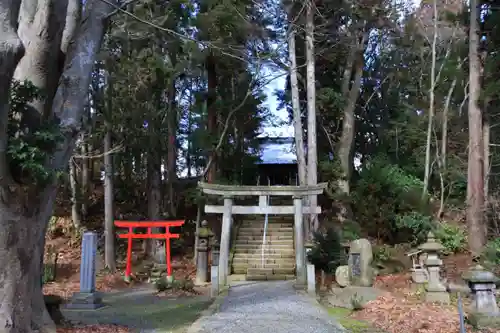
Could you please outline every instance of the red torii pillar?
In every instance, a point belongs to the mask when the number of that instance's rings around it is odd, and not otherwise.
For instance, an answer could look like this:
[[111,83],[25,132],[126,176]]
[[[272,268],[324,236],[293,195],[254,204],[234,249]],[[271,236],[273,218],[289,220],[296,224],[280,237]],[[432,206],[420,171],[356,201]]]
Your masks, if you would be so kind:
[[[124,221],[116,220],[114,223],[116,227],[128,228],[128,234],[118,234],[119,238],[128,239],[126,264],[125,279],[126,281],[130,281],[131,269],[132,245],[132,239],[165,239],[165,245],[167,269],[167,275],[168,277],[172,276],[170,243],[170,239],[175,238],[180,238],[180,234],[174,234],[170,233],[169,228],[172,227],[182,226],[185,222],[184,220],[168,221]],[[147,228],[147,234],[134,234],[134,228]],[[160,228],[165,227],[165,233],[152,234],[152,228]]]

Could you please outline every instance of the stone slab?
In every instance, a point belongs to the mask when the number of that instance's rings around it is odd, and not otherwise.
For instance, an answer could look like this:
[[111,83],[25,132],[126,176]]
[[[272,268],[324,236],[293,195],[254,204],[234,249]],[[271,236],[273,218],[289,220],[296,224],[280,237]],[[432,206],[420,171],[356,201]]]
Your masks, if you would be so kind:
[[384,292],[378,289],[372,287],[351,286],[343,288],[332,288],[326,297],[327,300],[330,305],[336,307],[340,307],[349,309],[353,309],[352,302],[353,298],[355,298],[364,306],[368,302],[374,300],[378,297],[384,293]]
[[63,305],[63,308],[69,310],[96,310],[105,307],[105,305],[102,301],[102,297],[101,294],[96,292],[97,293],[75,293],[71,299],[70,302]]

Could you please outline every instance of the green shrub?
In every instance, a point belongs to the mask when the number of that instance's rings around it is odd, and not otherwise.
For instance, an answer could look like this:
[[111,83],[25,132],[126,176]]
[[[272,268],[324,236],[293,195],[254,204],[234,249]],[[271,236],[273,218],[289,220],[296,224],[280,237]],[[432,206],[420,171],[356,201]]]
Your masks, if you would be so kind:
[[447,254],[457,253],[465,250],[467,245],[467,240],[465,231],[457,225],[453,225],[445,223],[441,223],[437,225],[434,231],[436,237],[445,248],[443,252]]
[[410,232],[412,239],[409,241],[414,245],[424,242],[427,238],[428,232],[434,229],[434,225],[432,217],[416,212],[412,212],[400,215],[397,215],[395,219],[395,226],[401,231],[408,231]]
[[391,162],[389,158],[382,156],[377,156],[364,164],[358,180],[354,183],[352,196],[354,217],[368,234],[391,244],[406,242],[413,240],[413,228],[401,230],[397,222],[408,214],[416,212],[424,216],[427,207],[422,205],[421,194],[423,183],[419,178],[407,172],[397,165]]
[[314,240],[315,244],[308,254],[308,260],[319,269],[327,273],[334,273],[338,266],[345,264],[346,260],[344,249],[341,244],[341,238],[338,232],[332,228],[329,228],[326,233],[316,232],[314,235]]
[[373,261],[377,263],[380,263],[385,262],[391,259],[392,257],[392,249],[390,246],[383,244],[385,245],[375,246],[373,250]]
[[341,235],[342,240],[347,241],[351,241],[357,239],[359,239],[361,234],[361,229],[358,223],[348,220],[342,224]]
[[496,238],[488,242],[483,252],[483,260],[487,266],[489,266],[493,268],[495,266],[500,266],[500,238]]

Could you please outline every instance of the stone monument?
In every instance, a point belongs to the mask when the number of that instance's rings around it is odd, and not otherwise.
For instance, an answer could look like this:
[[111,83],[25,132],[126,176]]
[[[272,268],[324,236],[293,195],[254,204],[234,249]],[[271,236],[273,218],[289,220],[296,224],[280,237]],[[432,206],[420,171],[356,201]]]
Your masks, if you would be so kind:
[[450,296],[445,285],[442,283],[440,275],[440,268],[442,265],[442,260],[439,259],[438,254],[444,248],[436,239],[433,233],[429,231],[427,242],[419,246],[419,249],[426,253],[427,257],[424,263],[428,272],[427,284],[425,288],[426,290],[426,296],[425,300],[428,302],[437,302],[446,304],[450,304]]
[[495,295],[496,285],[499,280],[493,273],[486,271],[481,265],[477,265],[464,275],[463,274],[463,279],[467,282],[472,293],[473,298],[472,311],[472,316],[478,326],[491,326],[500,327],[500,312]]
[[371,265],[372,264],[373,256],[372,247],[370,241],[366,239],[358,239],[351,242],[350,245],[348,261],[348,275],[350,284],[354,286],[370,287],[373,285],[374,275],[374,271]]
[[337,284],[341,287],[346,287],[350,285],[349,274],[349,266],[345,265],[341,265],[343,266],[338,266],[335,273],[335,277]]
[[97,251],[97,234],[93,232],[84,232],[82,239],[82,248],[80,274],[80,292],[74,294],[70,302],[65,305],[66,309],[82,310],[84,309],[91,310],[103,307],[104,305],[100,296],[95,289],[95,280],[96,274],[95,263],[95,259]]

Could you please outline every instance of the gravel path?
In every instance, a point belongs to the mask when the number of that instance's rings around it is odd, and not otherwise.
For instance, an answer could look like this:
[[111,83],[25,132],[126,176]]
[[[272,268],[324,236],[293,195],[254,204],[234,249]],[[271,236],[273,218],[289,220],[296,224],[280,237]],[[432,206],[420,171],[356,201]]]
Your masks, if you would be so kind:
[[279,281],[275,282],[268,282],[250,283],[233,287],[229,291],[218,312],[210,316],[202,318],[198,323],[198,333],[304,333],[341,333],[345,332],[326,311],[306,296],[295,291],[293,287],[293,281]]

